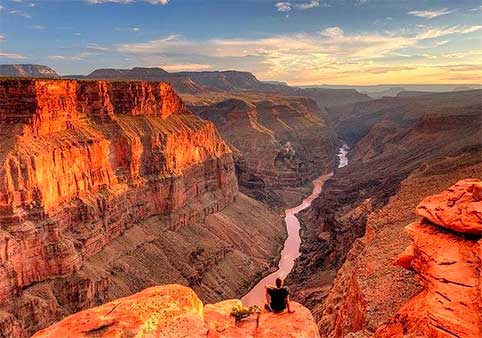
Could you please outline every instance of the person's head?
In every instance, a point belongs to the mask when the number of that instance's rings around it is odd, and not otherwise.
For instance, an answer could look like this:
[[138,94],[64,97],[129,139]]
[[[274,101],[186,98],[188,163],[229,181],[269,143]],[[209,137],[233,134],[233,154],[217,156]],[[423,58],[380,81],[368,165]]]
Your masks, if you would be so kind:
[[283,285],[283,280],[280,278],[276,278],[275,283],[277,288],[281,288]]

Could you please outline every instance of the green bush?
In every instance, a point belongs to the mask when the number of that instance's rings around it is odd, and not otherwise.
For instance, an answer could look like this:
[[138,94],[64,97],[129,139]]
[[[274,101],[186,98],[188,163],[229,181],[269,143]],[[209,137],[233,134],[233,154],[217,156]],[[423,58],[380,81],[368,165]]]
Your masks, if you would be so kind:
[[255,306],[246,307],[241,305],[238,305],[232,308],[231,314],[235,319],[235,324],[239,324],[242,319],[246,318],[255,313],[260,313],[260,309],[259,307],[255,305]]

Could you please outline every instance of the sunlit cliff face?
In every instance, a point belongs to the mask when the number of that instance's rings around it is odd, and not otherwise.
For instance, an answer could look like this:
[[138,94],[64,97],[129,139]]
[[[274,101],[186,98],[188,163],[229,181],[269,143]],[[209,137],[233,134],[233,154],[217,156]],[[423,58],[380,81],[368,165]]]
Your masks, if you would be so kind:
[[[6,151],[3,161],[1,201],[9,208],[29,208],[40,206],[47,212],[62,203],[102,189],[121,189],[121,180],[143,181],[143,175],[180,175],[185,168],[203,162],[208,158],[229,152],[228,148],[218,136],[214,126],[189,115],[194,127],[187,128],[183,125],[185,106],[169,85],[162,83],[125,82],[109,83],[104,81],[94,82],[59,81],[8,81],[0,89],[0,94],[7,103],[0,112],[2,119],[8,123],[17,119],[23,122],[16,127],[24,129],[22,133],[9,140],[13,147]],[[180,114],[172,117],[168,124],[165,120],[174,114]]]

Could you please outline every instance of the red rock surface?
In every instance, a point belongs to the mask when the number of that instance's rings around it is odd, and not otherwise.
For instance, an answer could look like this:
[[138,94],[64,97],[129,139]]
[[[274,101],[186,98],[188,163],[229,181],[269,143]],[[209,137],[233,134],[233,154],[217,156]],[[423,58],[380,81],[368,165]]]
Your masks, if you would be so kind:
[[[237,188],[231,151],[212,124],[189,113],[170,85],[162,83],[58,80],[0,80],[0,87],[0,254],[0,301],[2,312],[0,327],[15,331],[19,325],[14,318],[20,319],[23,335],[30,330],[44,326],[62,314],[56,313],[59,301],[72,304],[71,312],[89,304],[94,295],[102,294],[110,284],[106,275],[96,279],[78,276],[68,284],[48,291],[39,285],[33,293],[23,290],[40,282],[66,277],[80,270],[88,258],[98,253],[135,224],[152,216],[163,216],[162,227],[172,230],[217,211],[233,201]],[[194,204],[198,207],[189,209]]]
[[417,207],[417,213],[429,221],[445,228],[453,230],[457,232],[466,233],[482,236],[482,182],[477,179],[467,179],[459,182],[442,193],[425,198]]
[[[440,194],[426,198],[417,208],[419,215],[431,217],[409,225],[406,229],[412,242],[409,249],[403,254],[403,266],[414,270],[423,288],[422,292],[410,300],[392,319],[389,323],[379,328],[374,337],[378,338],[393,337],[454,337],[469,338],[482,336],[482,242],[480,235],[472,236],[463,236],[465,232],[476,233],[481,225],[482,221],[476,222],[472,217],[482,212],[482,208],[477,204],[481,199],[478,188],[482,185],[482,181],[475,179],[466,179],[459,182]],[[462,223],[461,232],[447,231],[442,228],[458,229]],[[453,212],[455,207],[460,212]],[[473,212],[466,213],[466,209]]]
[[229,300],[203,307],[202,303],[191,289],[178,285],[167,285],[150,288],[131,296],[113,301],[96,308],[86,310],[68,317],[50,327],[36,333],[32,338],[47,338],[68,337],[72,338],[91,337],[105,338],[110,337],[142,337],[199,338],[203,337],[214,338],[319,338],[318,329],[309,310],[293,302],[294,313],[271,314],[264,311],[258,316],[253,314],[250,318],[241,321],[240,325],[235,325],[234,319],[230,314],[234,306],[241,304],[239,300]]

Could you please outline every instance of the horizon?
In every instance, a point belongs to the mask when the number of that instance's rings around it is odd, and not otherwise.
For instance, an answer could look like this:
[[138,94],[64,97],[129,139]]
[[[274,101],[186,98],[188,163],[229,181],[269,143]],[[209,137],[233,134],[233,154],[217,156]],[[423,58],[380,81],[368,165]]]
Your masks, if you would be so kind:
[[377,85],[479,85],[482,81],[480,59],[482,55],[481,24],[482,6],[480,1],[466,0],[457,2],[427,0],[422,3],[412,0],[397,4],[387,0],[365,0],[327,1],[309,0],[287,1],[211,1],[201,4],[192,0],[104,0],[46,1],[4,0],[0,3],[0,63],[47,65],[63,75],[85,75],[96,69],[109,68],[158,67],[170,72],[231,70],[252,72],[261,81],[280,81],[297,86],[330,85],[364,86]]
[[[332,84],[328,83],[292,85],[282,80],[269,80],[271,79],[263,80],[259,79],[255,74],[248,71],[241,71],[233,69],[213,69],[215,70],[197,71],[187,71],[188,72],[248,72],[255,76],[259,81],[266,82],[275,82],[286,83],[286,85],[296,87],[387,87],[408,86],[445,86],[449,87],[466,86],[475,86],[480,88],[469,88],[466,90],[481,90],[482,83],[384,83],[362,84]],[[122,70],[130,70],[136,68],[145,68],[166,70],[161,67],[151,67],[135,66],[131,68],[97,68],[83,74],[76,74],[70,73],[63,74],[56,71],[55,69],[48,65],[16,63],[6,63],[0,65],[1,66],[9,65],[14,66],[42,66],[47,67],[55,71],[60,76],[64,78],[71,76],[87,76],[97,70],[103,69]],[[176,72],[168,72],[174,74],[184,72],[186,71],[175,71]]]

